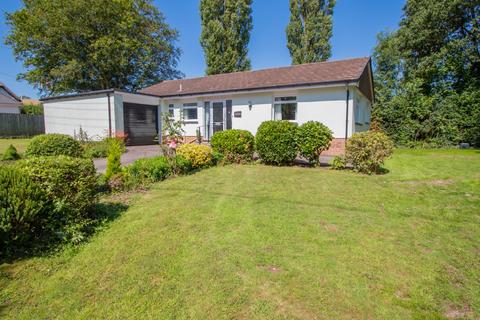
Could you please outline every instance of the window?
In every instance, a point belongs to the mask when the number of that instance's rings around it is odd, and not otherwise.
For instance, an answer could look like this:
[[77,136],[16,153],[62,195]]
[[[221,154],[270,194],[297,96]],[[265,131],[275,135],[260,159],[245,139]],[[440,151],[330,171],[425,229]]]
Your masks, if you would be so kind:
[[183,105],[183,119],[187,121],[197,121],[198,119],[198,115],[197,104],[195,103],[187,103]]
[[286,97],[276,97],[274,105],[274,120],[283,120],[296,121],[296,116],[297,106],[296,97],[292,96]]
[[355,113],[354,115],[355,119],[355,123],[358,124],[362,124],[362,120],[361,107],[360,100],[358,99],[356,100],[355,109]]
[[170,118],[174,118],[174,106],[175,105],[171,104],[170,103],[168,111]]

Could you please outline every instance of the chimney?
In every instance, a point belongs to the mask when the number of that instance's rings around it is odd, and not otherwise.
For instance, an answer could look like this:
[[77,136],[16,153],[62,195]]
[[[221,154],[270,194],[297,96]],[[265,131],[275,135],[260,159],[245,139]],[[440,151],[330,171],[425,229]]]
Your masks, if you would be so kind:
[[182,83],[180,83],[179,88],[179,92],[182,92],[183,87],[182,89]]

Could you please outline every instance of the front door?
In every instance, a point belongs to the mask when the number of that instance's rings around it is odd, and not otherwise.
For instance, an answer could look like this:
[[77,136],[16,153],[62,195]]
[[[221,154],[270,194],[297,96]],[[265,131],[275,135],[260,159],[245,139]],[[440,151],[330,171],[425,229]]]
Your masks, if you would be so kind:
[[224,103],[222,102],[213,102],[212,107],[212,125],[213,131],[212,129],[213,134],[219,131],[223,131],[224,129]]

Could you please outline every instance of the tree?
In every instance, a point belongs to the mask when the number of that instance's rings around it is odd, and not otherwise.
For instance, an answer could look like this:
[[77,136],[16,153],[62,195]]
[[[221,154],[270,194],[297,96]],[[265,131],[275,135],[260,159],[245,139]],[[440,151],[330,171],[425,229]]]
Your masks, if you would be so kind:
[[250,38],[250,32],[253,26],[252,17],[251,0],[202,0],[200,4],[200,10],[202,29],[200,42],[203,48],[207,67],[206,74],[209,75],[241,71],[250,70],[251,64],[248,55],[248,45]]
[[336,0],[290,0],[290,22],[286,29],[287,39],[287,44],[292,60],[292,64],[298,64],[325,61],[331,57],[331,46],[329,42],[332,35],[333,22],[332,17]]
[[404,16],[397,31],[393,33],[384,33],[379,36],[374,55],[376,99],[372,118],[399,144],[444,146],[466,141],[480,146],[480,2],[466,0],[408,0],[404,8]]
[[11,28],[10,33],[6,39],[6,44],[12,46],[16,59],[22,61],[27,71],[17,76],[32,84],[45,95],[112,88],[119,88],[133,91],[139,88],[167,79],[177,78],[183,75],[175,69],[181,52],[174,44],[178,37],[178,32],[167,25],[163,15],[152,4],[150,0],[118,0],[114,1],[92,0],[24,0],[24,7],[16,12],[6,15],[6,19]]

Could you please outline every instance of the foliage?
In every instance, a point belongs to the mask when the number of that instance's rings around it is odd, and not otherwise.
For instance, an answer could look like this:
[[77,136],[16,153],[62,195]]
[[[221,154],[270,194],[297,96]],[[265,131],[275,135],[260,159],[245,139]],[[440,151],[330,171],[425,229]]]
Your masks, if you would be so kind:
[[80,143],[71,137],[67,135],[59,134],[45,134],[43,135],[39,135],[33,138],[28,145],[25,153],[28,157],[39,156],[52,156],[63,155],[73,157],[83,157],[83,150]]
[[21,113],[24,114],[39,115],[43,115],[44,113],[43,105],[41,104],[26,104],[21,106]]
[[47,221],[51,211],[51,202],[48,198],[44,188],[22,172],[9,166],[0,166],[0,256],[10,254],[17,249],[28,245],[28,242],[34,241],[35,237],[41,234],[42,229],[48,227]]
[[351,163],[353,167],[356,171],[368,174],[376,173],[380,173],[381,166],[387,158],[391,156],[393,152],[393,143],[388,136],[381,132],[366,131],[368,132],[355,133],[347,142],[345,158],[347,162]]
[[250,38],[250,32],[253,26],[252,19],[252,0],[201,0],[200,5],[200,13],[202,29],[200,41],[204,51],[207,68],[206,73],[208,75],[226,73],[249,70],[251,65],[248,55],[248,45]]
[[121,144],[122,142],[118,139],[111,139],[109,142],[108,153],[107,160],[106,171],[105,175],[107,179],[120,172],[121,172],[121,153],[122,155]]
[[125,173],[127,181],[126,183],[131,187],[143,185],[164,180],[172,173],[171,167],[166,157],[162,156],[158,156],[160,157],[137,159],[134,163],[130,165],[125,168],[126,173]]
[[342,170],[346,168],[346,161],[344,156],[335,156],[331,163],[331,169],[336,170]]
[[381,33],[374,54],[376,99],[372,117],[380,126],[397,144],[411,146],[427,145],[432,146],[442,146],[457,145],[460,141],[480,145],[480,52],[479,21],[480,6],[473,1],[463,0],[408,0],[404,10],[404,15],[398,31],[391,33]]
[[105,158],[108,156],[108,152],[109,148],[112,143],[117,143],[120,149],[121,154],[126,152],[126,147],[123,139],[115,138],[105,138],[99,141],[88,141],[83,144],[84,152],[84,156],[88,158]]
[[176,120],[171,118],[169,113],[161,113],[162,121],[162,131],[163,139],[167,142],[173,142],[171,141],[177,142],[181,141],[185,132],[183,129],[184,121],[182,116],[180,116],[180,120]]
[[319,165],[319,156],[321,152],[328,149],[333,138],[333,134],[331,130],[326,126],[321,123],[314,121],[309,121],[298,127],[297,134],[297,146],[299,153],[313,165]]
[[35,181],[41,184],[46,191],[50,199],[52,199],[56,207],[55,211],[61,213],[61,219],[74,219],[88,216],[89,209],[96,201],[96,170],[92,161],[88,159],[73,158],[66,156],[59,156],[55,157],[34,157],[18,161],[15,166],[21,169],[24,173]]
[[20,155],[18,154],[17,150],[13,145],[9,145],[9,146],[5,151],[2,157],[2,160],[6,161],[7,160],[16,160],[20,159]]
[[213,151],[211,147],[205,145],[191,144],[182,144],[177,150],[177,155],[182,156],[189,161],[190,161],[193,169],[197,169],[211,166],[213,163]]
[[225,162],[236,163],[241,163],[251,161],[253,157],[255,140],[254,136],[249,131],[245,130],[232,129],[218,132],[213,135],[210,142],[213,150],[222,154],[223,154]]
[[172,169],[172,173],[176,175],[182,175],[190,173],[193,169],[191,161],[187,160],[185,157],[179,155],[175,155],[171,160],[170,164]]
[[22,61],[27,71],[19,75],[20,79],[26,80],[47,95],[52,95],[71,92],[112,88],[120,88],[132,91],[158,82],[165,79],[179,78],[181,74],[176,68],[181,51],[174,46],[179,33],[168,26],[162,13],[153,5],[151,0],[120,0],[116,1],[88,0],[65,1],[61,0],[25,0],[22,8],[15,12],[7,14],[6,19],[11,30],[5,42],[12,47],[16,58]]
[[257,131],[255,145],[256,143],[256,149],[262,161],[268,164],[281,165],[288,165],[292,164],[296,157],[297,153],[296,149],[297,125],[288,121],[266,121],[260,125]]
[[287,44],[292,60],[292,64],[298,64],[325,61],[329,59],[331,55],[331,46],[329,42],[332,35],[333,22],[332,17],[336,0],[290,0],[290,22],[286,29],[287,39]]

